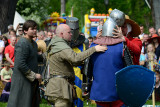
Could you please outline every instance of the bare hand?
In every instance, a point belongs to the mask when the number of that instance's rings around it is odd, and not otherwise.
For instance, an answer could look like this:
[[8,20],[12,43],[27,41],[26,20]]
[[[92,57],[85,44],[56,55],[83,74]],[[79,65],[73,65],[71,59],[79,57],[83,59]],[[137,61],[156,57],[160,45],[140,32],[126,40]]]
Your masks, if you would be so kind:
[[97,45],[95,46],[96,52],[104,52],[108,49],[107,46],[103,46]]
[[14,63],[15,62],[11,63],[14,67]]
[[122,32],[121,27],[115,26],[118,28],[113,30],[116,31],[111,33],[114,35],[116,35],[112,37],[117,38],[124,39],[125,41],[125,39]]
[[43,82],[42,81],[42,78],[40,74],[36,74],[35,76],[37,80],[38,78],[39,83]]
[[43,79],[42,78],[40,74],[35,74],[35,78],[39,80],[39,79]]
[[10,82],[10,80],[5,81],[8,82]]

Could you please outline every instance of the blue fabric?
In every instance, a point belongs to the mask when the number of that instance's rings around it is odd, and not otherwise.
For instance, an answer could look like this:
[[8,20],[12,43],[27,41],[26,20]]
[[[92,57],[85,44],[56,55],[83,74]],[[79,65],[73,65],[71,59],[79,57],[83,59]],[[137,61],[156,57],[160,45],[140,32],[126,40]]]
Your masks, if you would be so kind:
[[[82,74],[81,69],[82,71],[82,66],[78,66],[78,67],[80,70],[80,72],[79,73],[75,75],[75,81],[74,81],[76,86],[80,89],[82,90],[82,82],[81,78],[78,77],[81,77]],[[81,95],[76,97],[79,97],[75,100],[74,101],[74,105],[75,103],[76,107],[83,107],[82,95],[82,91],[78,92],[76,89],[77,93],[77,95]],[[84,49],[83,45],[84,46],[83,44],[82,44],[77,47],[81,52],[85,51],[82,49]],[[75,72],[76,72],[76,71],[75,70]]]
[[151,95],[154,88],[155,82],[155,73],[152,71],[144,67],[137,65],[133,65],[126,67],[116,73],[116,80],[117,92],[120,98],[127,106],[132,107],[142,107],[145,103],[149,97]]
[[78,86],[81,90],[82,86],[82,82],[76,75],[75,77],[75,81],[74,81],[76,86]]
[[[91,89],[90,98],[91,99],[97,101],[106,101],[106,102],[110,101],[114,101],[119,100],[118,96],[117,95],[115,83],[115,73],[121,69],[122,69],[124,65],[123,64],[122,58],[123,48],[123,43],[120,43],[118,44],[107,46],[108,48],[109,49],[104,52],[94,53],[91,57],[91,62],[93,66],[93,81]],[[92,42],[91,47],[95,46],[97,45],[93,43]]]
[[83,107],[83,101],[81,99],[77,98],[78,99],[74,100],[74,105],[75,103],[76,107]]

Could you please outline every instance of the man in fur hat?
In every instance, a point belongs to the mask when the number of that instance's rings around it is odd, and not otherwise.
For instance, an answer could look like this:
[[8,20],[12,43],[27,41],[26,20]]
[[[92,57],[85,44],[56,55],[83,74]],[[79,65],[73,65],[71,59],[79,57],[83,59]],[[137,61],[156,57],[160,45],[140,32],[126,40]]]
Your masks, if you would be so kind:
[[139,65],[139,60],[141,52],[142,47],[142,43],[140,39],[137,38],[138,36],[141,32],[138,24],[132,20],[126,15],[125,17],[125,21],[124,25],[120,28],[121,27],[117,27],[117,31],[116,28],[114,33],[113,31],[113,34],[120,38],[124,40],[126,44],[129,49],[131,56],[134,65]]

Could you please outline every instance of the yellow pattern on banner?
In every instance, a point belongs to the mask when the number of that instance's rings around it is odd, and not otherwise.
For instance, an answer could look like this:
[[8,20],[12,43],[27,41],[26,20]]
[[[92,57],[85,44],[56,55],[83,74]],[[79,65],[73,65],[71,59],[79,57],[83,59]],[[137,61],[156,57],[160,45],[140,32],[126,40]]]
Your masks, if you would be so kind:
[[75,74],[82,82],[83,78],[83,74],[82,76],[80,68],[77,67],[73,67]]
[[[81,83],[83,81],[83,76],[81,72],[81,69],[78,67],[73,67],[76,77],[78,77]],[[77,96],[81,101],[85,101],[84,100],[82,97],[82,91],[81,87],[78,87],[76,83],[75,85],[76,87]],[[85,51],[86,47],[85,49],[85,44],[83,44],[83,49],[82,49],[80,50],[78,47],[73,48],[73,51],[77,53],[78,53],[82,52],[80,51],[82,50]],[[77,107],[79,107],[78,104]],[[83,84],[81,84],[81,85],[82,85]]]
[[81,99],[83,102],[84,100],[84,98],[82,98],[82,93],[81,95],[82,91],[79,87],[76,86],[77,97]]

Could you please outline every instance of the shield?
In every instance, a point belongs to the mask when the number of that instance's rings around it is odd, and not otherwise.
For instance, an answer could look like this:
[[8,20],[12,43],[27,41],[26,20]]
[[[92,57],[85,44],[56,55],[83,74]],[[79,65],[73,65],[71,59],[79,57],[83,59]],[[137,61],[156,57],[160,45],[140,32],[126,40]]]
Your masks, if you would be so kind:
[[152,71],[148,69],[138,65],[133,65],[126,67],[122,69],[116,73],[116,84],[117,92],[119,97],[127,106],[132,107],[142,107],[150,96],[151,95],[154,88],[155,82],[155,73]]

